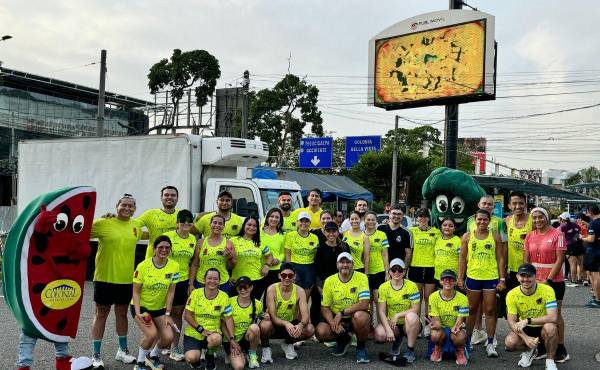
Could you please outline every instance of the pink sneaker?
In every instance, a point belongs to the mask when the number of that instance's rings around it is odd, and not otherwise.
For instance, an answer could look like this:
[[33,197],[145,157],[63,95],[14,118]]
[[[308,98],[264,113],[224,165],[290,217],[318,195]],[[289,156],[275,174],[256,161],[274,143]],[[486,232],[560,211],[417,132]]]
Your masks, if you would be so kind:
[[435,345],[431,355],[430,358],[430,360],[434,362],[438,362],[442,361],[442,353],[441,348],[439,345]]
[[465,350],[464,346],[460,346],[462,347],[457,347],[456,352],[456,364],[459,365],[463,366],[467,365],[468,361],[466,356],[465,354]]

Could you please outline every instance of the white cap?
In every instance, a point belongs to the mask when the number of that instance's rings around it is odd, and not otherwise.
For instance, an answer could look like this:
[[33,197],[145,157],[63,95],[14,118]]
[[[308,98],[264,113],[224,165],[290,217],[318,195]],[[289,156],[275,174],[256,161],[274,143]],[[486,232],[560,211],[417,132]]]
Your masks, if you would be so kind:
[[300,221],[302,219],[306,219],[311,220],[311,217],[307,212],[303,211],[298,213],[298,221]]
[[564,212],[559,215],[560,220],[561,219],[568,220],[570,220],[570,216],[571,217],[569,213],[568,212]]
[[92,361],[90,358],[86,357],[77,357],[79,358],[72,359],[71,362],[71,370],[80,370],[91,369],[92,367]]
[[395,258],[390,261],[389,268],[391,268],[395,266],[399,266],[404,269],[405,268],[405,264],[403,260],[399,258]]
[[353,259],[350,253],[346,252],[341,252],[337,257],[337,262],[338,262],[343,258],[345,258],[349,260],[349,261],[353,261]]

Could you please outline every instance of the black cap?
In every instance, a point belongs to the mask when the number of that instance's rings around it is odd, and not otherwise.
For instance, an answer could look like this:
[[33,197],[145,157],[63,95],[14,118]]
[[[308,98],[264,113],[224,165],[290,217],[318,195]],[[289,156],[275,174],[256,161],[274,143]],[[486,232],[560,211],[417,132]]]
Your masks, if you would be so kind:
[[194,218],[194,215],[189,210],[185,209],[181,210],[180,210],[177,215],[177,222],[193,222]]
[[292,264],[288,262],[285,262],[281,264],[280,268],[280,272],[284,271],[285,270],[291,270],[295,272],[295,268],[294,268],[293,264]]
[[430,217],[429,210],[426,208],[421,208],[417,210],[415,216],[417,217],[421,216]]
[[227,190],[222,190],[218,195],[217,199],[224,197],[230,197],[228,198],[233,199],[232,193]]
[[246,276],[242,276],[238,278],[236,282],[236,287],[237,287],[243,284],[249,285],[253,285],[253,281],[248,277]]
[[337,224],[334,222],[330,221],[326,223],[324,227],[324,230],[339,230],[339,228]]
[[455,280],[457,279],[457,275],[454,271],[450,269],[447,269],[443,271],[440,276],[440,280],[446,278],[452,278]]
[[518,274],[521,275],[535,276],[536,274],[536,269],[532,264],[526,263],[524,263],[520,265],[518,269]]

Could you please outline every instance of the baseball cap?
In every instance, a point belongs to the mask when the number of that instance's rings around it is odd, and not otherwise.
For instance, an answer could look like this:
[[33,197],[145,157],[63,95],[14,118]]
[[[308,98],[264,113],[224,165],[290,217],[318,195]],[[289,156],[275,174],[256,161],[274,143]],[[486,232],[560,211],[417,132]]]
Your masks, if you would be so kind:
[[421,216],[430,217],[429,212],[430,211],[426,208],[421,208],[419,209],[418,209],[415,215],[417,217]]
[[536,274],[536,269],[532,264],[526,263],[524,263],[520,265],[518,270],[518,274],[521,275],[535,276]]
[[326,231],[329,230],[337,230],[339,229],[338,225],[334,222],[330,221],[325,224],[324,228]]
[[559,217],[560,218],[565,220],[569,220],[570,218],[570,214],[568,212],[564,212],[560,214]]
[[238,287],[243,284],[249,285],[253,285],[253,283],[251,279],[247,276],[242,276],[238,278],[236,282],[236,287]]
[[279,272],[286,270],[291,270],[295,272],[295,269],[292,263],[286,262],[285,262],[281,264]]
[[404,262],[402,259],[398,258],[395,258],[391,260],[389,266],[390,269],[395,266],[398,266],[404,269],[406,267]]
[[92,361],[90,358],[86,357],[77,357],[79,358],[72,359],[71,362],[71,370],[85,370],[92,369]]
[[344,258],[348,259],[349,261],[353,261],[353,259],[350,253],[346,252],[341,252],[337,257],[337,262]]
[[451,278],[455,280],[457,279],[457,275],[456,274],[453,270],[449,269],[447,269],[443,271],[440,276],[440,280],[446,278]]
[[182,209],[184,210],[180,210],[177,215],[177,222],[193,222],[194,217],[192,213],[192,212],[186,209]]
[[223,190],[218,194],[217,199],[220,198],[225,197],[229,197],[227,198],[233,199],[232,193],[227,190]]
[[301,219],[306,219],[311,220],[311,217],[307,212],[303,211],[298,214],[298,221],[303,220]]

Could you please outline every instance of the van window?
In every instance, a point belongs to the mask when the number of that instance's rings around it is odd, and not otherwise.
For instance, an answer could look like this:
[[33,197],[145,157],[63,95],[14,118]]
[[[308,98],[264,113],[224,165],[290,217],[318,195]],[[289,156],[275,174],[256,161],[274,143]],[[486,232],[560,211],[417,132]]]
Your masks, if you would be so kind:
[[258,208],[254,195],[251,189],[246,187],[230,186],[221,186],[219,192],[226,190],[230,192],[233,197],[233,212],[242,217],[247,217],[253,215],[256,217],[259,215]]

